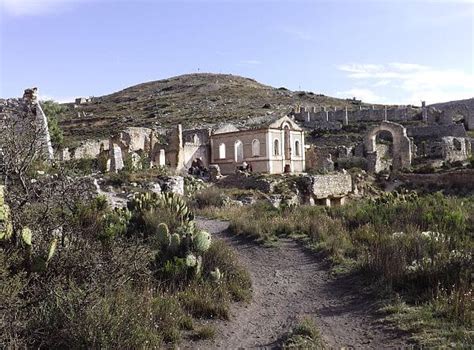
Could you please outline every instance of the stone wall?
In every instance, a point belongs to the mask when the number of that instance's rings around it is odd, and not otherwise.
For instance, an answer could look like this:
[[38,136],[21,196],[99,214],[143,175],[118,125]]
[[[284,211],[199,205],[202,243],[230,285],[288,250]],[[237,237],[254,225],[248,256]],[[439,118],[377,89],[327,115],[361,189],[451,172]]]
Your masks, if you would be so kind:
[[442,137],[442,153],[443,159],[450,162],[459,161],[464,161],[468,159],[471,155],[471,144],[470,139],[466,138],[446,137]]
[[338,122],[343,125],[358,122],[372,122],[393,121],[400,122],[417,120],[421,120],[421,109],[409,106],[393,107],[387,107],[377,108],[374,106],[371,108],[363,108],[361,107],[357,110],[350,111],[346,108],[342,109],[321,107],[319,110],[315,107],[301,107],[298,109],[293,109],[290,115],[299,121],[309,126],[313,126],[318,128],[331,125],[330,123]]
[[467,137],[466,131],[463,124],[453,124],[451,125],[437,125],[423,126],[407,127],[407,133],[408,137],[419,138],[439,138],[447,136],[460,137]]
[[131,157],[133,166],[139,167],[141,159],[144,158],[150,160],[150,166],[162,164],[163,160],[161,159],[162,155],[159,135],[154,129],[139,127],[129,127],[110,137],[108,147],[110,156],[109,157],[110,170],[115,171],[120,170],[124,164],[125,157]]
[[96,158],[103,152],[109,151],[109,139],[105,139],[101,140],[88,140],[81,143],[78,147],[72,148],[66,148],[61,151],[58,155],[59,160],[63,160],[65,161],[73,159]]
[[303,177],[303,181],[307,184],[308,193],[314,198],[316,199],[335,198],[347,196],[348,194],[352,192],[352,179],[350,174],[339,173],[341,174],[319,175],[307,175]]
[[377,172],[383,170],[383,158],[387,154],[384,152],[378,154],[376,139],[377,135],[381,132],[388,132],[391,134],[393,142],[392,157],[392,161],[391,165],[393,170],[398,170],[410,167],[412,160],[412,141],[408,138],[406,129],[402,125],[393,122],[385,121],[378,126],[372,129],[364,138],[364,145],[366,156],[368,163],[369,171]]

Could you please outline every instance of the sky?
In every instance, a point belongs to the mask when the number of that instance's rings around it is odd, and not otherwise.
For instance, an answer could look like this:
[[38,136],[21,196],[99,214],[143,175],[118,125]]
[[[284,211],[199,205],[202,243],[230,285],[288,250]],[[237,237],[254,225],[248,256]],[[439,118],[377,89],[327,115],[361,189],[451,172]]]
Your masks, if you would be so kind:
[[356,97],[366,102],[390,104],[420,104],[421,99],[431,103],[474,97],[474,0],[455,1],[443,0],[327,0],[167,0],[0,0],[0,97],[18,97],[26,87],[38,86],[41,99],[53,99],[60,102],[71,101],[80,96],[102,96],[139,83],[195,72],[228,73],[252,78],[269,85],[345,98]]

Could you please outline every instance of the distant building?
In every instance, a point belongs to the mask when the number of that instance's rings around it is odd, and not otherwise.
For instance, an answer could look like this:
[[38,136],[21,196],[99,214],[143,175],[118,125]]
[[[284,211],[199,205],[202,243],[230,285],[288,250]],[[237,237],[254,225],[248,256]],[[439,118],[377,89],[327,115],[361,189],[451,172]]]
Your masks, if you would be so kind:
[[218,164],[223,174],[230,174],[235,172],[236,168],[244,162],[251,165],[253,172],[276,174],[298,172],[303,172],[305,168],[304,132],[290,117],[270,117],[261,123],[251,126],[247,129],[241,130],[230,124],[213,131],[210,139],[211,155],[210,164]]

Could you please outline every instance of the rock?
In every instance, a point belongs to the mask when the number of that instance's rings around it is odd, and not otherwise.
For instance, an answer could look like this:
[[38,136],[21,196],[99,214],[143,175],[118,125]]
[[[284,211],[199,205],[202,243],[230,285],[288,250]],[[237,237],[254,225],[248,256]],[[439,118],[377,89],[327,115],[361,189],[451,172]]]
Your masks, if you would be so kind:
[[272,195],[268,196],[268,200],[271,205],[276,208],[279,208],[281,203],[282,203],[282,195],[275,194],[277,195]]
[[215,164],[211,164],[210,166],[209,164],[209,179],[211,182],[215,182],[222,176],[221,174],[219,165]]
[[151,183],[147,183],[146,188],[150,190],[150,191],[154,193],[159,194],[162,192],[161,187],[159,183],[149,182]]
[[161,187],[162,192],[169,192],[176,193],[182,195],[184,195],[184,178],[181,176],[170,176],[166,177],[163,177],[159,179]]

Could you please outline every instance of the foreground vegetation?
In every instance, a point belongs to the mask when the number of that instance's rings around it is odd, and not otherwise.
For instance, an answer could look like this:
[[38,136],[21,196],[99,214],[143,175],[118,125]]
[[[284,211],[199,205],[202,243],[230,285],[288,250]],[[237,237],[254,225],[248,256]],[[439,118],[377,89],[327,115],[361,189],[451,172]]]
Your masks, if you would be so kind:
[[[227,319],[229,315],[229,304],[233,301],[247,300],[250,296],[250,280],[245,270],[238,266],[233,252],[222,242],[212,241],[210,234],[195,227],[192,214],[179,196],[138,194],[128,204],[128,209],[112,210],[103,197],[79,200],[76,196],[69,206],[61,206],[55,201],[30,202],[26,208],[20,208],[14,223],[15,229],[2,237],[0,254],[0,307],[2,311],[0,322],[1,343],[8,348],[158,348],[167,343],[177,343],[185,335],[191,339],[212,337],[215,331],[208,326],[201,326],[199,320],[208,318]],[[50,227],[61,222],[60,229]]]
[[473,343],[472,254],[474,246],[474,197],[447,197],[439,193],[420,196],[413,192],[400,194],[390,193],[376,200],[367,200],[351,203],[347,206],[330,208],[316,207],[275,208],[264,202],[244,207],[205,207],[199,212],[204,215],[231,220],[230,230],[236,234],[249,236],[263,243],[277,242],[279,236],[291,236],[302,239],[311,248],[324,254],[333,263],[334,271],[361,272],[372,278],[371,282],[378,293],[390,302],[381,310],[387,319],[397,324],[400,328],[410,331],[419,342],[432,346],[445,345],[465,346]]

